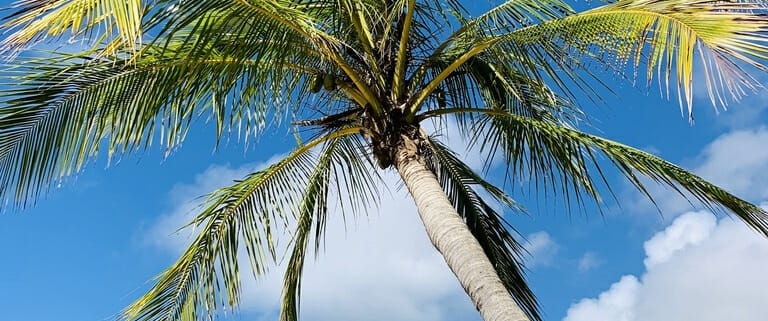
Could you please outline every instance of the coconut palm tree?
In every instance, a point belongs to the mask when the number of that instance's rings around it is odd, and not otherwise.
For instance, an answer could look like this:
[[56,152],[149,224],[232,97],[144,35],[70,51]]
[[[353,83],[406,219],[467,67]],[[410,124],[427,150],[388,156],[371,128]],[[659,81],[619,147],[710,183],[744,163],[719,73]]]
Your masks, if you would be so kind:
[[[158,277],[150,290],[121,313],[124,320],[194,320],[208,318],[239,303],[241,264],[249,265],[257,277],[280,260],[274,235],[285,227],[292,232],[286,255],[281,320],[297,320],[302,271],[307,253],[321,246],[332,198],[339,200],[345,213],[358,214],[377,200],[380,171],[396,170],[413,198],[428,235],[485,320],[540,320],[539,306],[524,277],[523,250],[513,230],[493,203],[519,210],[513,199],[473,170],[435,136],[426,132],[421,125],[432,120],[439,129],[449,120],[490,162],[500,158],[509,181],[580,204],[607,193],[604,167],[613,167],[644,193],[647,179],[671,186],[683,196],[712,208],[730,211],[759,232],[768,235],[767,213],[676,165],[642,151],[581,130],[588,119],[580,107],[610,90],[602,75],[619,75],[658,81],[668,96],[674,88],[681,105],[692,116],[694,66],[705,81],[711,102],[718,108],[760,85],[741,68],[764,68],[761,62],[768,57],[768,20],[762,0],[618,0],[578,13],[560,0],[510,0],[475,18],[456,0],[19,0],[4,21],[4,54],[16,57],[2,75],[7,87],[0,108],[0,195],[10,204],[25,207],[50,188],[97,158],[116,158],[159,143],[169,154],[183,142],[189,129],[205,121],[215,124],[216,140],[242,136],[246,141],[278,127],[295,129],[297,146],[283,159],[209,195],[191,225],[198,228],[197,236],[176,263]],[[78,51],[32,53],[24,49],[41,42],[57,43],[63,38],[81,40]]]

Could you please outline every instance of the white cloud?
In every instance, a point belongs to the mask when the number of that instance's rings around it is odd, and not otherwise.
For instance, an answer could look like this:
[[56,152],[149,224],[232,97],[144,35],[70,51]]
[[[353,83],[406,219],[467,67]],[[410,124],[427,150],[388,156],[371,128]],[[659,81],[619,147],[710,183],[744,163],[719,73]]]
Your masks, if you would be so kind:
[[700,243],[707,238],[718,222],[715,217],[705,212],[698,212],[679,217],[674,223],[665,230],[660,232],[644,243],[644,248],[646,255],[644,263],[648,269],[658,264],[668,261],[673,255],[691,245],[695,245]]
[[768,198],[768,147],[768,128],[761,127],[756,129],[735,131],[721,136],[707,146],[700,156],[701,161],[695,172],[735,194],[748,199],[763,199]]
[[636,294],[641,285],[637,278],[630,275],[622,277],[620,281],[615,283],[606,291],[600,294],[597,299],[584,299],[569,309],[564,321],[596,321],[600,320],[613,321],[635,321],[636,319],[632,313],[632,307],[636,301]]
[[532,268],[544,266],[548,266],[552,264],[559,250],[559,246],[548,233],[543,231],[534,233],[528,236],[526,243],[522,245],[530,255],[529,260],[525,262],[527,267]]
[[586,252],[579,260],[577,266],[579,272],[583,273],[593,269],[601,265],[602,263],[597,254],[593,252]]
[[639,280],[634,276],[628,274],[594,299],[583,299],[569,308],[565,321],[619,320],[624,321],[676,321],[680,320],[719,321],[723,320],[762,321],[768,313],[768,297],[764,294],[768,285],[768,274],[764,271],[768,263],[768,241],[762,236],[749,229],[742,222],[727,218],[717,221],[712,214],[704,212],[689,212],[676,219],[669,227],[653,236],[645,245],[646,253],[646,271]]

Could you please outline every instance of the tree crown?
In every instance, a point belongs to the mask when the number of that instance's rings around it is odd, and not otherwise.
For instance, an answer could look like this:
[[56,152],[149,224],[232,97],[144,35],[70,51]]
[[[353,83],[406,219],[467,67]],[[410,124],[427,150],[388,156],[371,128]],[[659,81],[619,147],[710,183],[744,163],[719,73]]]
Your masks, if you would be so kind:
[[[520,247],[503,217],[480,195],[484,194],[516,210],[515,201],[476,173],[435,137],[423,134],[418,124],[426,120],[453,117],[469,140],[491,158],[501,155],[509,175],[569,198],[600,200],[597,184],[604,181],[600,153],[639,189],[647,194],[640,173],[710,207],[728,209],[762,233],[768,234],[768,220],[763,210],[656,156],[576,129],[585,116],[578,101],[597,100],[606,87],[592,67],[597,65],[623,75],[644,69],[647,82],[657,79],[668,92],[676,87],[680,104],[692,116],[693,70],[699,65],[712,103],[720,106],[760,85],[743,70],[746,65],[764,69],[768,21],[762,1],[621,0],[578,13],[560,0],[510,0],[475,18],[457,0],[197,0],[24,0],[17,2],[2,27],[10,34],[1,42],[5,54],[21,56],[8,63],[2,79],[10,86],[0,106],[0,196],[24,207],[53,183],[78,171],[105,149],[109,158],[132,152],[158,142],[169,152],[179,145],[194,122],[206,117],[216,125],[217,140],[230,135],[254,137],[275,120],[290,119],[291,125],[309,132],[287,158],[210,195],[193,224],[201,226],[201,233],[175,265],[161,275],[150,291],[125,311],[126,320],[189,320],[212,316],[217,307],[235,307],[239,298],[238,246],[243,246],[254,273],[259,275],[277,257],[271,234],[276,222],[296,227],[285,282],[283,320],[297,318],[301,269],[310,238],[319,246],[324,228],[329,193],[338,193],[353,211],[376,199],[376,174],[371,163],[389,169],[405,139],[418,140],[421,156],[440,181],[450,199],[500,273],[506,287],[532,319],[540,319],[537,302],[524,280]],[[56,41],[68,35],[75,39],[88,39],[93,46],[79,53],[55,52],[36,56],[23,53],[24,48],[45,41]]]

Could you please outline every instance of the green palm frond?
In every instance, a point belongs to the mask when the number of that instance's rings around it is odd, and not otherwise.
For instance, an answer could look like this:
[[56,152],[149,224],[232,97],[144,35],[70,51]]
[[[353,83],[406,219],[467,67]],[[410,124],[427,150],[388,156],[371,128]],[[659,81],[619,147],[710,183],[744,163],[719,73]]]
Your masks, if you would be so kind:
[[[768,236],[768,213],[759,207],[747,202],[692,173],[663,159],[637,149],[606,139],[556,124],[536,120],[502,111],[468,108],[441,111],[443,113],[464,112],[484,114],[485,119],[481,121],[492,125],[487,126],[498,132],[509,131],[507,137],[520,139],[515,150],[530,148],[526,153],[530,155],[530,166],[540,166],[552,171],[552,164],[573,164],[582,186],[592,188],[588,165],[592,165],[602,178],[603,172],[596,159],[595,151],[602,153],[636,187],[647,196],[653,199],[636,173],[642,174],[677,191],[682,197],[699,201],[710,210],[724,209],[732,212],[757,231]],[[547,147],[551,151],[546,154],[533,146],[528,147],[523,144],[536,144]],[[504,151],[509,144],[505,141],[500,145],[487,144],[485,148],[498,148]],[[589,189],[589,195],[595,198],[599,197],[595,189]],[[478,130],[479,136],[487,133],[486,129]],[[572,190],[576,190],[580,185],[574,185]],[[540,154],[544,154],[547,158],[541,158]],[[535,173],[537,168],[533,168],[531,173]],[[519,159],[511,164],[518,164]],[[556,167],[560,172],[564,169]]]
[[[315,242],[314,251],[318,253],[323,239],[329,210],[329,196],[333,191],[334,181],[337,187],[346,186],[345,195],[340,189],[336,196],[340,198],[346,195],[350,198],[350,204],[366,205],[377,197],[375,185],[370,181],[371,175],[363,172],[355,175],[345,175],[346,171],[354,172],[373,168],[372,164],[359,163],[359,155],[360,151],[357,139],[341,138],[329,143],[322,154],[309,180],[300,205],[297,212],[296,227],[291,241],[292,246],[284,277],[280,321],[295,321],[299,319],[302,274],[313,230]],[[339,179],[345,179],[352,184],[340,184]],[[348,159],[351,155],[355,159]],[[361,197],[355,200],[351,198]]]
[[509,231],[515,231],[510,224],[477,192],[476,188],[482,189],[491,197],[514,211],[523,210],[518,204],[501,190],[483,179],[464,163],[446,146],[431,136],[428,140],[431,150],[431,157],[428,164],[437,177],[440,183],[459,214],[464,220],[498,273],[506,288],[531,320],[542,320],[536,298],[525,279],[522,257],[525,251],[523,247]]
[[150,43],[156,47],[165,48],[181,47],[185,50],[176,54],[181,57],[188,56],[202,58],[209,56],[218,56],[233,59],[257,59],[261,56],[274,57],[288,56],[319,57],[316,50],[305,36],[279,22],[255,13],[242,4],[234,3],[227,5],[220,3],[200,8],[201,2],[172,5],[160,14],[150,16],[148,25],[158,29],[159,35]]
[[[359,128],[351,128],[332,133],[317,139],[299,148],[282,160],[210,195],[201,212],[189,225],[202,228],[198,235],[183,255],[174,265],[159,276],[151,290],[124,311],[122,320],[198,320],[204,317],[211,318],[219,308],[233,308],[238,304],[240,296],[240,271],[238,257],[241,252],[247,256],[252,271],[256,278],[268,270],[268,265],[277,260],[274,238],[274,229],[290,225],[291,220],[298,214],[299,231],[305,222],[304,215],[315,215],[315,228],[318,247],[324,228],[324,223],[327,212],[328,191],[334,183],[333,170],[347,154],[360,152],[354,138],[348,137],[359,132]],[[366,205],[376,196],[375,190],[362,192],[352,189],[357,201]],[[369,186],[373,177],[369,174],[355,177],[357,186]],[[321,144],[325,146],[317,157],[312,156],[311,149]],[[345,163],[342,168],[352,168],[357,163]],[[297,276],[292,273],[287,279]],[[244,245],[243,253],[240,249]]]
[[[27,46],[44,40],[49,37],[57,38],[70,32],[71,37],[90,36],[103,32],[107,41],[116,41],[110,49],[127,48],[132,48],[136,42],[141,42],[142,34],[142,20],[145,10],[143,0],[19,0],[12,7],[13,11],[0,27],[12,32],[0,45],[1,51],[17,51]],[[100,28],[104,30],[94,30]]]
[[[485,55],[479,55],[468,60],[466,64],[460,67],[455,74],[444,81],[438,93],[431,96],[428,105],[431,110],[445,108],[480,105],[495,109],[507,110],[519,115],[541,120],[545,120],[572,124],[582,120],[587,116],[576,107],[570,99],[559,94],[539,80],[529,77],[517,69],[497,65]],[[463,129],[472,125],[472,114],[454,114]]]
[[[542,1],[522,0],[508,0],[489,10],[477,17],[469,20],[464,24],[463,29],[467,32],[475,32],[486,33],[493,30],[519,28],[529,26],[539,22],[555,19],[575,12],[572,8],[564,2],[559,0],[546,0]],[[458,35],[462,34],[462,31],[455,34]]]
[[[262,21],[271,21],[287,27],[302,35],[321,51],[325,57],[332,61],[353,84],[364,98],[366,103],[371,105],[377,111],[381,110],[380,101],[369,85],[360,76],[360,72],[347,62],[341,54],[341,49],[348,45],[338,38],[324,31],[331,22],[327,20],[327,16],[322,15],[323,11],[316,11],[297,3],[267,0],[237,0],[237,4],[242,4],[242,8],[260,17]],[[188,10],[186,5],[181,5],[173,9],[186,14],[194,13],[206,4],[210,5],[231,6],[231,1],[223,0],[204,0],[195,4]],[[314,16],[319,12],[321,16]],[[166,25],[173,25],[173,23],[166,23]]]
[[393,95],[395,99],[400,99],[405,83],[406,65],[410,34],[414,16],[416,9],[416,0],[410,0],[406,1],[402,1],[402,10],[407,10],[403,20],[402,29],[397,54],[396,64],[393,77]]
[[[123,316],[124,320],[202,320],[200,313],[207,313],[209,319],[217,308],[237,305],[239,300],[240,282],[238,258],[241,240],[244,244],[252,270],[257,276],[265,271],[269,262],[276,260],[272,234],[274,223],[289,220],[285,213],[290,211],[277,206],[295,206],[289,197],[301,193],[301,185],[312,170],[313,161],[304,148],[268,168],[250,175],[234,185],[214,192],[207,202],[207,206],[194,221],[195,226],[203,224],[197,237],[177,262],[159,276],[151,289],[126,309]],[[274,199],[264,191],[275,191]]]
[[[704,76],[712,103],[726,105],[728,93],[737,100],[742,94],[744,89],[760,85],[744,71],[738,61],[764,69],[762,62],[768,58],[767,42],[768,18],[764,13],[764,5],[761,1],[743,0],[730,2],[691,0],[623,0],[590,10],[508,33],[503,43],[509,47],[524,48],[534,53],[549,51],[566,57],[575,55],[577,59],[584,55],[595,57],[600,61],[622,71],[630,61],[636,69],[643,59],[647,66],[647,78],[649,83],[656,75],[669,96],[671,82],[676,84],[681,105],[687,104],[689,117],[692,113],[693,77],[696,54],[701,58]],[[566,69],[573,69],[565,61],[559,65]]]
[[[531,60],[531,55],[520,48],[514,48],[505,43],[506,36],[496,36],[492,35],[474,38],[470,41],[451,46],[447,52],[441,55],[431,58],[416,71],[410,80],[413,94],[410,104],[410,113],[414,114],[423,109],[430,96],[434,95],[447,82],[459,78],[463,75],[476,76],[478,71],[487,73],[478,79],[472,79],[472,83],[468,84],[467,89],[471,86],[487,87],[480,82],[487,79],[492,79],[492,86],[504,86],[503,90],[508,94],[516,95],[516,89],[510,85],[509,81],[516,78],[523,79],[528,83],[544,84],[548,82],[553,82],[557,89],[565,89],[566,93],[570,94],[563,77],[575,81],[585,78],[571,70],[557,70],[551,66],[548,59],[538,56]],[[594,92],[591,85],[580,86],[590,92]],[[489,105],[497,105],[496,102]]]
[[111,58],[98,58],[57,54],[52,58],[37,58],[21,61],[5,72],[4,83],[16,82],[15,86],[2,93],[6,104],[0,107],[0,182],[0,197],[14,196],[16,202],[22,204],[33,198],[50,183],[80,170],[89,159],[96,158],[102,148],[106,148],[109,157],[149,146],[157,138],[168,151],[180,144],[193,120],[206,113],[216,120],[219,137],[225,129],[239,128],[246,133],[258,131],[270,115],[289,112],[291,100],[272,95],[292,87],[294,94],[284,93],[289,98],[300,99],[306,95],[305,83],[301,81],[306,72],[299,67],[303,60],[290,61],[283,57],[264,56],[251,60],[237,60],[213,56],[202,59],[178,57],[174,50],[145,47],[141,52],[142,58],[131,64],[115,64]]
[[97,158],[113,159],[156,144],[169,153],[179,146],[200,117],[215,123],[216,142],[234,136],[253,139],[267,126],[289,117],[299,146],[284,159],[210,195],[191,224],[201,231],[178,261],[158,277],[150,290],[124,311],[123,320],[165,321],[213,319],[221,309],[235,309],[240,299],[240,265],[245,257],[256,278],[278,260],[275,229],[291,228],[282,297],[281,321],[298,320],[301,278],[311,241],[319,253],[328,220],[336,204],[342,216],[363,214],[378,198],[375,164],[388,169],[407,139],[418,139],[419,153],[436,176],[452,204],[491,261],[506,289],[530,319],[541,320],[538,303],[524,279],[523,250],[512,228],[489,198],[515,211],[522,211],[506,193],[483,179],[435,138],[418,136],[422,120],[455,115],[461,134],[487,156],[486,169],[498,155],[506,162],[508,178],[530,182],[531,190],[563,195],[565,202],[595,200],[600,205],[599,182],[609,189],[599,157],[605,157],[640,190],[650,197],[639,175],[644,175],[714,209],[728,209],[768,236],[768,214],[675,165],[638,150],[574,129],[587,117],[576,104],[583,96],[596,101],[606,86],[590,68],[592,60],[622,75],[646,63],[649,83],[657,78],[669,97],[673,86],[691,115],[695,56],[700,56],[711,100],[720,105],[759,85],[740,68],[750,65],[761,69],[768,56],[768,17],[762,0],[620,0],[578,14],[561,0],[508,0],[474,19],[458,0],[191,0],[18,0],[1,28],[8,33],[0,49],[14,54],[36,43],[66,37],[93,42],[95,46],[78,54],[51,53],[9,62],[0,79],[8,88],[0,96],[0,201],[11,200],[21,206]]
[[[101,58],[87,54],[73,55],[47,52],[48,58],[24,58],[12,63],[3,75],[3,82],[17,84],[3,94],[6,104],[0,108],[3,144],[0,148],[0,196],[15,194],[15,202],[20,203],[33,198],[51,181],[78,171],[89,158],[96,158],[100,145],[106,145],[110,157],[115,153],[124,153],[152,143],[155,136],[160,136],[161,143],[168,151],[181,142],[192,120],[205,113],[216,121],[219,139],[225,130],[236,130],[247,138],[261,128],[269,115],[290,114],[308,95],[306,79],[324,67],[312,50],[278,41],[266,42],[260,40],[275,26],[257,24],[232,10],[221,9],[196,18],[161,43],[144,45],[136,55],[129,52]],[[115,63],[115,59],[130,59],[128,64]],[[286,34],[281,40],[290,40]]]
[[436,49],[432,56],[433,58],[440,55],[452,44],[456,42],[460,42],[465,38],[471,38],[483,35],[488,35],[496,33],[500,30],[513,30],[532,25],[538,22],[547,21],[563,17],[565,15],[574,13],[573,9],[568,5],[562,1],[556,0],[534,1],[530,0],[509,0],[489,10],[477,17],[464,21],[461,26],[442,42]]
[[[366,153],[366,149],[357,137],[345,136],[334,140],[329,143],[318,162],[306,188],[296,220],[296,228],[293,234],[292,247],[284,276],[280,321],[296,321],[299,317],[302,273],[310,239],[314,237],[314,252],[319,253],[325,232],[330,195],[336,195],[342,216],[349,211],[353,215],[363,215],[365,211],[378,203],[379,193],[377,185],[379,177],[373,170],[374,165]],[[314,236],[310,235],[314,229]]]
[[[555,140],[548,136],[546,132],[533,131],[512,121],[506,117],[495,117],[484,115],[477,118],[470,131],[471,139],[469,144],[478,146],[480,150],[488,154],[488,163],[497,155],[502,157],[507,167],[507,175],[515,181],[530,181],[535,190],[562,196],[568,208],[572,207],[571,201],[575,200],[577,206],[582,206],[586,199],[601,200],[595,181],[589,166],[594,160],[594,156],[580,145],[566,140]],[[550,119],[536,120],[554,126],[558,124]],[[503,110],[493,111],[488,112],[490,116],[494,112],[501,114],[513,114]],[[602,172],[598,172],[600,180],[605,181]],[[527,117],[514,115],[518,118],[531,119]]]
[[[531,53],[511,45],[503,31],[517,30],[540,22],[560,18],[574,11],[567,5],[559,0],[543,1],[511,0],[501,4],[478,17],[464,21],[460,27],[435,48],[426,61],[414,74],[411,79],[411,89],[419,97],[414,104],[413,109],[415,111],[420,108],[421,98],[428,97],[440,82],[452,80],[453,75],[465,73],[468,65],[482,63],[493,70],[488,70],[497,77],[508,78],[512,75],[525,77],[540,83],[546,80],[554,81],[559,89],[569,90],[562,78],[582,80],[582,78],[571,70],[561,70],[554,68],[548,60],[540,56],[531,58]],[[510,92],[515,92],[510,88],[506,88]],[[462,62],[461,57],[466,57]]]
[[311,177],[301,205],[299,209],[295,232],[292,240],[293,246],[287,265],[284,280],[282,298],[282,307],[280,317],[280,321],[291,321],[298,320],[300,301],[301,279],[313,227],[313,221],[316,225],[315,229],[319,235],[322,231],[320,225],[327,215],[328,209],[327,201],[331,176],[331,154],[325,153],[318,163]]
[[[444,96],[445,102],[441,104],[439,94],[429,103],[431,112],[439,113],[443,109],[460,108],[461,106],[476,105],[486,106],[490,109],[507,111],[522,116],[538,120],[566,125],[571,125],[582,121],[586,116],[568,99],[559,95],[547,86],[511,69],[496,68],[492,63],[487,61],[482,55],[474,57],[460,69],[461,76],[452,77],[443,83],[443,92],[439,93]],[[487,144],[491,146],[509,140],[515,140],[502,131],[491,131],[491,135],[472,135],[478,132],[477,127],[487,123],[478,120],[475,113],[452,113],[462,134],[468,136],[471,143]],[[489,169],[495,156],[501,154],[508,160],[515,160],[505,149],[487,149],[492,151],[485,160],[485,169]],[[517,164],[520,168],[514,173],[522,173],[530,169],[522,164]],[[579,179],[586,179],[569,166]],[[528,159],[522,155],[517,161]],[[551,173],[540,173],[545,176]]]

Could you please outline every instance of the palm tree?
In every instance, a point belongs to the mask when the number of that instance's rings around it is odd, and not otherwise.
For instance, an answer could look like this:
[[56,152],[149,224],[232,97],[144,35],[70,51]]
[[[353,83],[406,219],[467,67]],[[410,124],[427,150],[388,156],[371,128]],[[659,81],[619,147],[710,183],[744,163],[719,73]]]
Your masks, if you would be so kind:
[[[302,271],[307,251],[320,248],[329,211],[329,197],[336,194],[347,213],[356,214],[378,198],[379,170],[396,169],[414,200],[428,235],[485,320],[540,320],[539,306],[524,277],[523,250],[512,229],[492,204],[496,201],[519,211],[513,199],[474,171],[434,135],[427,134],[420,124],[433,120],[438,127],[453,119],[462,134],[489,159],[501,158],[509,180],[578,203],[600,200],[599,191],[607,187],[602,168],[611,165],[645,194],[643,175],[711,208],[731,211],[759,232],[768,235],[768,217],[765,212],[676,165],[642,151],[580,130],[587,119],[580,106],[608,91],[597,70],[621,76],[646,69],[649,84],[655,77],[668,94],[674,86],[681,105],[692,116],[693,68],[699,68],[713,104],[718,107],[760,85],[741,69],[750,65],[761,69],[768,54],[768,20],[762,0],[621,0],[578,13],[560,0],[510,0],[473,19],[458,0],[19,0],[5,21],[4,53],[16,56],[2,76],[7,86],[0,109],[0,196],[13,206],[25,207],[52,186],[99,157],[116,158],[159,143],[169,154],[182,143],[188,130],[203,118],[215,124],[217,141],[235,136],[249,140],[287,120],[296,132],[297,147],[283,159],[209,195],[192,223],[200,232],[176,263],[158,277],[150,290],[121,313],[124,320],[196,320],[214,316],[218,310],[237,306],[240,295],[240,266],[243,256],[257,277],[279,260],[273,234],[285,226],[292,230],[284,280],[281,320],[297,320]],[[43,41],[55,42],[67,35],[88,44],[81,52],[27,53],[24,49]]]

